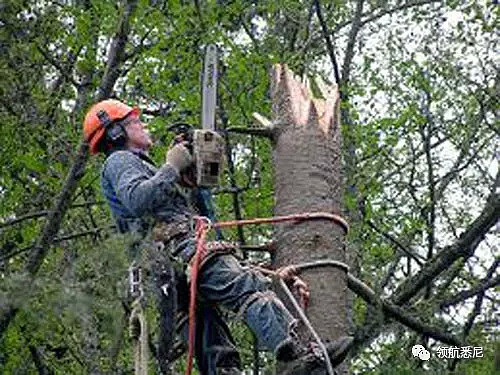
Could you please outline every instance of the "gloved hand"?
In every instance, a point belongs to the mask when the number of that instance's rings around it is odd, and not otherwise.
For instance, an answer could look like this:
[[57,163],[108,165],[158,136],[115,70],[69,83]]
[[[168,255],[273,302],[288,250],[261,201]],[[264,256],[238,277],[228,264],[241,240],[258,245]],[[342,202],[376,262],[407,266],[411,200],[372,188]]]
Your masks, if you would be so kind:
[[297,275],[299,272],[295,266],[291,265],[289,266],[281,267],[276,271],[278,276],[282,278],[294,288],[297,292],[300,298],[300,303],[303,309],[307,308],[309,301],[310,295],[310,291],[308,285]]
[[179,175],[188,167],[193,163],[193,159],[189,151],[186,147],[184,141],[183,143],[179,143],[170,149],[168,151],[166,155],[166,162],[170,165],[176,169]]

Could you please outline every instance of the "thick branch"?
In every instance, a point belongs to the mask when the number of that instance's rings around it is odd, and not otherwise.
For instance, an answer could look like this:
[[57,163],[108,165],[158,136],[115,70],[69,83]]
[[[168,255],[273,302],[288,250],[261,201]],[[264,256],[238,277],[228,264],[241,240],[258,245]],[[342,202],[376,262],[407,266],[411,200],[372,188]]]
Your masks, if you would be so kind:
[[428,325],[409,315],[405,310],[398,306],[393,304],[382,298],[379,298],[374,291],[365,284],[348,273],[348,287],[370,304],[382,310],[387,317],[394,319],[406,326],[418,332],[450,345],[462,346],[462,342],[450,334],[443,332],[439,328]]
[[414,296],[424,287],[434,280],[440,274],[460,258],[467,258],[471,256],[474,250],[488,232],[493,225],[495,225],[500,217],[500,194],[494,192],[490,196],[485,207],[481,213],[471,224],[455,243],[445,248],[424,266],[419,272],[405,281],[394,294],[393,300],[395,304],[401,305],[407,302]]
[[65,182],[52,210],[49,214],[46,222],[41,234],[31,252],[26,268],[29,274],[34,275],[37,273],[52,243],[55,236],[59,230],[63,216],[66,212],[70,204],[71,198],[76,188],[78,182],[84,174],[84,170],[88,155],[88,145],[82,142],[79,147],[75,162],[73,164],[66,178]]
[[[499,185],[500,173],[498,174],[496,183],[488,200],[483,211],[454,244],[449,246],[444,249],[432,259],[416,274],[412,277],[406,279],[393,295],[392,302],[396,305],[401,305],[406,303],[431,281],[452,265],[457,260],[461,258],[465,260],[470,257],[475,249],[492,226],[497,222],[500,215],[500,195],[495,193],[495,189]],[[362,333],[356,338],[357,344],[355,348],[365,344],[381,333],[381,327],[379,322],[371,321],[361,328]]]
[[99,88],[99,100],[109,97],[115,83],[120,74],[119,69],[122,62],[125,61],[125,48],[130,30],[130,25],[131,17],[137,5],[137,0],[130,0],[126,2],[116,33],[113,38],[107,61],[107,64],[103,79]]

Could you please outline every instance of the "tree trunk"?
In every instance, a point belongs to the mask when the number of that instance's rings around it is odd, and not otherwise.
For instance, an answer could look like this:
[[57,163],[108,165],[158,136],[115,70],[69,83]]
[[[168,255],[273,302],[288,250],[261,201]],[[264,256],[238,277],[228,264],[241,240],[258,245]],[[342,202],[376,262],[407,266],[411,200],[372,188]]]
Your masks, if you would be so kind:
[[[325,99],[313,99],[310,88],[300,82],[285,66],[274,66],[271,92],[273,108],[273,161],[275,168],[275,215],[321,212],[341,214],[342,208],[340,113],[339,97],[337,87],[327,88],[321,82],[317,83]],[[275,238],[276,250],[273,261],[276,267],[322,259],[329,259],[345,262],[344,229],[330,220],[322,220],[306,221],[295,224],[287,223],[276,226]],[[324,342],[334,340],[347,333],[347,276],[344,270],[332,268],[322,268],[306,271],[301,275],[308,284],[311,292],[310,302],[306,312],[313,326]]]

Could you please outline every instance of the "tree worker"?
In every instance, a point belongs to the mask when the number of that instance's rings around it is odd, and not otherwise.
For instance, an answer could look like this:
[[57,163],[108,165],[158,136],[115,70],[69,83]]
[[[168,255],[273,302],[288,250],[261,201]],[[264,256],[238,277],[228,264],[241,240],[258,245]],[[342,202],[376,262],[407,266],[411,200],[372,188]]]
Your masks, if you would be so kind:
[[[169,252],[168,256],[186,266],[195,252],[195,246],[191,223],[194,212],[189,201],[190,196],[184,194],[179,184],[185,171],[192,165],[193,159],[185,142],[176,143],[166,154],[166,162],[158,169],[147,155],[153,143],[144,123],[139,119],[140,111],[117,100],[109,99],[93,105],[84,118],[84,136],[89,145],[91,154],[105,153],[106,157],[101,171],[101,185],[119,231],[123,233],[152,231],[154,240],[163,242],[165,252]],[[278,361],[293,362],[321,361],[311,346],[303,344],[296,333],[297,321],[269,288],[270,281],[258,272],[242,267],[234,255],[227,251],[210,254],[201,266],[198,277],[198,292],[201,308],[205,313],[202,332],[196,334],[197,362],[200,373],[209,375],[224,374],[241,374],[240,359],[228,328],[220,316],[218,308],[225,309],[237,314],[255,334],[260,344],[275,354]],[[339,364],[346,355],[353,338],[344,337],[328,345],[332,364]]]

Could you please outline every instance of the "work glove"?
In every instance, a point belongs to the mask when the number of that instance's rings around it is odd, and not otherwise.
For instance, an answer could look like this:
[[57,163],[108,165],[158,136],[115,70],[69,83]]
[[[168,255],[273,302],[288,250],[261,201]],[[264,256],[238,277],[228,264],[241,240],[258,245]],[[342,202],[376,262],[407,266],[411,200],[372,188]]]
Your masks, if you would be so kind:
[[179,175],[193,163],[193,159],[189,151],[183,142],[177,144],[169,150],[166,155],[166,163],[172,166],[176,170]]
[[303,309],[306,309],[309,303],[310,295],[310,291],[307,283],[298,276],[299,270],[295,266],[291,265],[289,266],[281,267],[276,271],[278,276],[283,279],[295,289],[298,294],[300,299],[300,303]]

